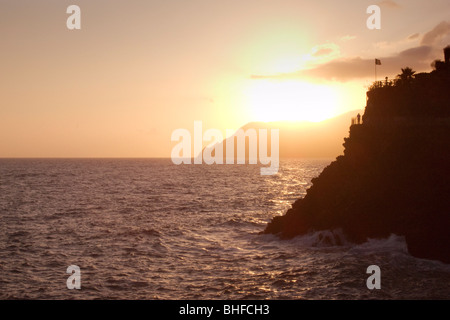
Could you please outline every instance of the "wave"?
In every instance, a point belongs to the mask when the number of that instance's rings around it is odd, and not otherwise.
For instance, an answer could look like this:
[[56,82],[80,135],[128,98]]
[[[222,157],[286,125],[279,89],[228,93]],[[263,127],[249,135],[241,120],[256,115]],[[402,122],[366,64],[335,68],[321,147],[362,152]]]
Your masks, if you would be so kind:
[[284,240],[275,235],[260,235],[256,238],[260,245],[258,249],[267,250],[275,250],[288,247],[298,247],[308,249],[319,250],[323,253],[331,251],[323,251],[323,249],[336,249],[342,253],[342,257],[349,256],[356,256],[379,260],[380,259],[389,259],[401,265],[405,263],[413,263],[419,270],[431,270],[433,271],[440,270],[444,272],[450,272],[450,265],[436,260],[421,259],[412,256],[408,251],[408,247],[404,236],[392,234],[384,238],[370,238],[366,241],[362,243],[356,243],[349,241],[342,229],[335,229],[329,230],[313,231],[306,234],[295,237],[289,240]]
[[297,236],[289,240],[283,240],[275,235],[261,235],[261,238],[265,240],[265,241],[283,244],[290,244],[305,247],[315,248],[328,247],[348,247],[349,252],[356,253],[360,252],[371,253],[371,252],[375,253],[383,251],[394,251],[408,253],[406,241],[404,237],[393,234],[385,238],[373,239],[370,238],[366,241],[362,243],[355,243],[350,241],[342,229],[335,229],[331,230],[327,230],[313,231],[306,234]]
[[310,247],[328,247],[349,245],[351,243],[347,239],[342,229],[336,229],[332,230],[324,230],[311,232],[302,236],[296,237],[294,241],[299,242],[303,245]]
[[[344,233],[341,229],[335,229],[333,230],[329,230],[313,231],[306,234],[297,236],[289,240],[284,240],[275,235],[269,234],[259,234],[259,238],[265,242],[264,247],[272,247],[272,245],[279,246],[277,245],[289,244],[302,247],[324,247],[345,246],[351,244],[347,239]],[[268,241],[271,245],[268,246]]]
[[258,226],[258,227],[262,224],[258,221],[244,220],[241,218],[229,218],[229,219],[225,221],[218,224],[220,226],[228,226],[232,227],[245,226]]
[[350,250],[351,253],[356,253],[363,252],[367,254],[373,253],[374,254],[382,252],[395,252],[408,254],[407,245],[405,238],[396,234],[392,234],[386,238],[370,239],[363,243],[353,246]]
[[128,228],[127,230],[121,231],[116,235],[121,236],[144,236],[155,237],[159,237],[161,236],[160,232],[152,228],[138,228],[134,227],[136,228]]

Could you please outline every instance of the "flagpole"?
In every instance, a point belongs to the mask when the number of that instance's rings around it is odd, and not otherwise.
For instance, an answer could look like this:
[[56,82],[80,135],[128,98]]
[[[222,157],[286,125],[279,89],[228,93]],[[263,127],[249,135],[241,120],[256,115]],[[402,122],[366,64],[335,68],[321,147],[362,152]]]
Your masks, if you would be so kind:
[[381,61],[376,58],[375,59],[375,82],[377,82],[377,65],[381,65]]
[[375,58],[375,84],[377,81],[377,62]]

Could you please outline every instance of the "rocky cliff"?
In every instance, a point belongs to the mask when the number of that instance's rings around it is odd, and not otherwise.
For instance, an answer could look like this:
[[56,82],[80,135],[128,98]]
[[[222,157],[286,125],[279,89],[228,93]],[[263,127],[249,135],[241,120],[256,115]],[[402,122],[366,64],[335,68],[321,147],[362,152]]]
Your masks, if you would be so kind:
[[[369,238],[380,238],[395,234],[405,237],[410,254],[422,258],[440,260],[450,264],[450,119],[447,115],[450,108],[450,101],[439,99],[439,109],[433,104],[433,115],[425,117],[421,115],[424,111],[414,104],[414,109],[421,112],[404,112],[408,105],[398,105],[399,114],[391,108],[386,113],[378,110],[386,110],[386,101],[410,101],[409,95],[414,95],[414,86],[393,89],[389,86],[368,92],[368,100],[363,123],[350,126],[349,137],[344,139],[345,154],[339,157],[322,171],[318,178],[313,179],[312,184],[305,197],[296,201],[284,216],[274,217],[263,232],[277,234],[283,238],[291,238],[311,231],[341,228],[350,241],[360,243]],[[422,108],[427,109],[426,100],[435,101],[434,96],[439,95],[428,88],[421,93]],[[450,77],[439,74],[440,78],[448,88],[450,84]],[[389,91],[406,95],[405,97],[389,96]],[[430,78],[437,81],[435,76],[431,73]],[[440,82],[440,87],[445,86]]]

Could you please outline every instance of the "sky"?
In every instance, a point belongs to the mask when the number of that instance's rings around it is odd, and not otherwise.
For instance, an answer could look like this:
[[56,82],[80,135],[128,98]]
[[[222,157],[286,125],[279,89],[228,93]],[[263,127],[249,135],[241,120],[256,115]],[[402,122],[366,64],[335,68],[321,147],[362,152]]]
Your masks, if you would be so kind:
[[[203,121],[203,129],[236,129],[252,121],[304,120],[319,121],[353,110],[364,108],[367,88],[375,79],[374,58],[380,59],[382,63],[377,69],[377,80],[395,77],[403,67],[409,66],[418,72],[431,71],[431,61],[443,58],[442,49],[450,43],[450,0],[385,0],[381,1],[349,0],[342,1],[320,0],[315,1],[293,0],[122,0],[38,0],[0,0],[0,30],[2,42],[0,53],[0,157],[169,157],[175,143],[171,141],[171,133],[178,128],[193,130],[194,120]],[[381,30],[369,30],[365,23],[370,15],[365,11],[369,5],[378,5],[381,10]],[[65,23],[70,16],[65,9],[74,4],[81,8],[81,30],[69,30]]]

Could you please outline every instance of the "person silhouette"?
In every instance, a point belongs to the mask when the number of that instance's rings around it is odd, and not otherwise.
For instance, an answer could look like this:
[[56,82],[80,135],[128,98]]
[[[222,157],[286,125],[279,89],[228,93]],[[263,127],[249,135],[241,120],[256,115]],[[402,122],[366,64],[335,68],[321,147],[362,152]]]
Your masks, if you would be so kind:
[[357,119],[357,124],[360,124],[361,117],[359,113],[358,112]]

